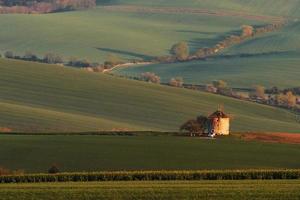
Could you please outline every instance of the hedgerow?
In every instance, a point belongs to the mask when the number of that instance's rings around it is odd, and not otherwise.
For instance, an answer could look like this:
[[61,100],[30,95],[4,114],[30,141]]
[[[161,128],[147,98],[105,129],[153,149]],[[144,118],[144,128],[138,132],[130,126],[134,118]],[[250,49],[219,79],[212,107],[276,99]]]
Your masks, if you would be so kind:
[[46,174],[38,174],[12,175],[0,176],[0,183],[28,183],[51,182],[79,182],[102,181],[146,181],[169,180],[227,180],[266,179],[300,179],[300,169],[295,170],[220,170],[198,171],[127,171],[105,172],[94,172],[72,173]]

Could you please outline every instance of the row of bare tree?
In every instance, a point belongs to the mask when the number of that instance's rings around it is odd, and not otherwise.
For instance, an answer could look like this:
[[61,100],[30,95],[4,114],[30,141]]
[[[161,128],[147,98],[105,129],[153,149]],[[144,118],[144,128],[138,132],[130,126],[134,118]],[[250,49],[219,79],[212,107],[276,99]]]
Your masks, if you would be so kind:
[[38,14],[65,11],[83,9],[91,8],[96,6],[96,0],[25,0],[0,0],[0,14],[16,13],[29,14]]
[[212,84],[207,84],[205,88],[206,91],[208,92],[220,94],[236,98],[241,99],[253,101],[270,105],[274,106],[278,106],[290,109],[297,109],[298,99],[296,95],[297,93],[292,90],[294,89],[290,89],[280,90],[276,87],[270,88],[272,89],[267,89],[264,87],[260,85],[255,85],[251,90],[248,95],[243,94],[236,92],[234,92],[232,88],[230,88],[226,82],[222,80],[216,80],[218,81],[213,81]]
[[203,59],[212,56],[216,54],[222,50],[236,44],[238,44],[250,38],[260,35],[264,33],[272,32],[281,28],[285,23],[283,22],[278,22],[276,23],[270,24],[256,28],[252,26],[248,25],[243,25],[241,28],[241,33],[238,35],[231,35],[227,37],[223,40],[219,42],[214,46],[209,48],[201,48],[194,52],[195,53],[190,54],[190,50],[188,44],[185,42],[180,42],[173,45],[170,51],[172,56],[165,56],[157,57],[155,61],[160,62],[167,63],[188,61],[192,60]]

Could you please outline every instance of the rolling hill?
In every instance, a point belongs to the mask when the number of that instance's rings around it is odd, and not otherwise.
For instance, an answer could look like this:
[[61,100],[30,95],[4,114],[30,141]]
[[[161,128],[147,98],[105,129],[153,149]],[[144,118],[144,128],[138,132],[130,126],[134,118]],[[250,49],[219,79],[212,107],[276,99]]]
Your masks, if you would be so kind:
[[142,66],[135,66],[124,68],[118,68],[114,70],[114,73],[121,75],[139,77],[144,72],[153,72],[161,77],[162,81],[166,83],[173,77],[182,77],[186,83],[195,84],[206,84],[210,83],[214,80],[225,80],[232,87],[252,88],[255,85],[262,85],[266,87],[271,87],[276,86],[280,88],[298,87],[300,83],[298,78],[300,75],[300,57],[296,54],[292,55],[284,52],[260,54],[249,55],[245,57],[235,56],[233,55],[227,58],[222,56],[215,58],[209,59],[206,61],[196,61],[183,63],[165,64],[157,64]]
[[59,53],[67,61],[70,57],[85,58],[93,61],[104,62],[109,54],[115,54],[125,59],[148,59],[157,56],[168,54],[172,45],[180,41],[189,41],[192,49],[204,46],[215,44],[219,37],[224,37],[224,35],[237,30],[244,24],[259,24],[263,23],[248,19],[242,19],[230,17],[209,16],[201,14],[197,15],[185,13],[181,14],[171,13],[147,13],[125,12],[107,10],[101,6],[95,9],[82,11],[69,12],[40,15],[1,15],[0,22],[0,41],[1,43],[0,52],[4,53],[5,51],[9,50],[21,55],[28,51],[35,53],[42,56],[49,52]]
[[98,0],[98,5],[129,5],[152,6],[165,6],[184,7],[205,8],[215,10],[217,9],[222,10],[232,10],[242,12],[246,12],[258,14],[258,13],[263,14],[282,16],[294,16],[300,17],[300,2],[293,0],[254,0],[250,1],[240,0],[222,0],[222,3],[218,0],[187,0],[183,1],[179,0],[157,0],[151,1],[129,0]]
[[267,131],[300,132],[300,125],[296,120],[296,116],[288,111],[267,106],[232,99],[221,96],[188,90],[123,79],[108,75],[87,72],[82,70],[58,66],[19,61],[0,59],[0,127],[10,128],[14,131],[31,132],[71,132],[113,130],[143,130],[176,131],[183,122],[200,114],[209,114],[215,110],[219,104],[224,104],[226,111],[234,116],[232,128],[235,131]]
[[[207,83],[215,79],[224,79],[234,87],[250,87],[254,84],[261,84],[267,86],[291,87],[298,86],[300,45],[299,40],[299,24],[298,19],[300,6],[298,1],[290,0],[255,0],[251,1],[237,0],[225,0],[221,2],[216,0],[189,0],[185,1],[175,0],[144,1],[130,0],[99,0],[97,8],[89,10],[48,14],[44,15],[1,15],[0,22],[0,40],[1,44],[0,53],[9,50],[21,55],[29,51],[41,56],[49,52],[59,53],[67,61],[70,57],[85,58],[94,62],[104,62],[110,54],[115,54],[124,59],[151,59],[152,57],[169,54],[169,50],[172,45],[180,41],[187,41],[192,52],[198,48],[213,46],[223,38],[239,30],[242,24],[259,25],[273,22],[271,17],[281,17],[289,20],[289,24],[282,30],[264,35],[234,46],[221,53],[215,58],[206,62],[201,61],[166,65],[158,65],[120,69],[114,73],[136,76],[142,72],[149,71],[157,73],[166,81],[175,76],[182,76],[187,83],[200,84]],[[196,12],[190,13],[186,9],[194,8]],[[224,59],[224,55],[230,56]]]

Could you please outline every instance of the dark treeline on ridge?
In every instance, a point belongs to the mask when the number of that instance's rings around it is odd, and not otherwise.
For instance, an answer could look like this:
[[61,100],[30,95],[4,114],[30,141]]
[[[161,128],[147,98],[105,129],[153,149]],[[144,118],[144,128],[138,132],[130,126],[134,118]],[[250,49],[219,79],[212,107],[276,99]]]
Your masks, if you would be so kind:
[[38,13],[48,13],[53,12],[66,11],[91,8],[95,6],[96,6],[96,0],[0,0],[0,13],[21,13],[25,14]]

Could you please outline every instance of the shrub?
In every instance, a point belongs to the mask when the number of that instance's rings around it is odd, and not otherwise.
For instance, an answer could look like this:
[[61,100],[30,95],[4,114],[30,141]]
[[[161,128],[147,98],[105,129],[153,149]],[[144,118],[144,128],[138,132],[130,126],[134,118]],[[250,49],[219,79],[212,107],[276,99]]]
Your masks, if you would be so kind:
[[156,57],[154,61],[157,62],[155,61],[162,63],[169,63],[174,62],[177,60],[173,58],[175,57],[169,56],[158,56],[160,57]]
[[216,87],[215,88],[212,84],[208,84],[205,86],[205,90],[208,92],[214,93],[218,93],[216,92],[218,91]]
[[292,108],[296,106],[297,100],[296,96],[290,91],[289,91],[285,94],[281,93],[277,95],[276,96],[276,101],[278,105],[290,108]]
[[141,76],[141,80],[148,82],[155,83],[160,83],[160,77],[155,74],[150,72],[145,72],[147,73],[142,73]]
[[76,67],[89,67],[93,65],[90,63],[91,62],[85,59],[81,60],[75,58],[71,58],[69,62],[68,61],[68,65]]
[[218,89],[223,89],[227,88],[227,84],[228,85],[225,81],[221,80],[216,80],[212,82],[213,86]]
[[106,68],[110,68],[116,66],[114,65],[118,65],[124,63],[124,62],[121,58],[114,54],[109,54],[107,57],[107,59],[104,64]]
[[252,26],[248,25],[243,25],[242,28],[242,32],[241,36],[244,37],[252,37],[254,33],[254,28]]
[[52,64],[56,64],[63,63],[63,61],[62,57],[57,54],[52,53],[48,53],[44,56],[43,60],[45,63]]
[[171,50],[171,54],[174,55],[177,60],[182,61],[186,60],[188,58],[189,54],[189,48],[187,43],[185,42],[180,42],[172,46]]
[[27,51],[23,57],[24,60],[33,61],[38,61],[39,60],[37,56],[31,52],[28,51],[28,53]]
[[266,99],[265,92],[265,88],[263,86],[257,85],[255,86],[254,87],[254,91],[251,95],[251,98],[258,99],[266,100],[264,99]]
[[14,53],[11,51],[6,51],[4,54],[4,56],[7,58],[11,58],[9,59],[14,58]]
[[57,164],[52,164],[52,166],[48,169],[48,173],[51,174],[56,174],[60,172],[60,171]]
[[169,84],[170,86],[175,87],[182,87],[183,85],[183,78],[181,77],[178,77],[170,79]]

